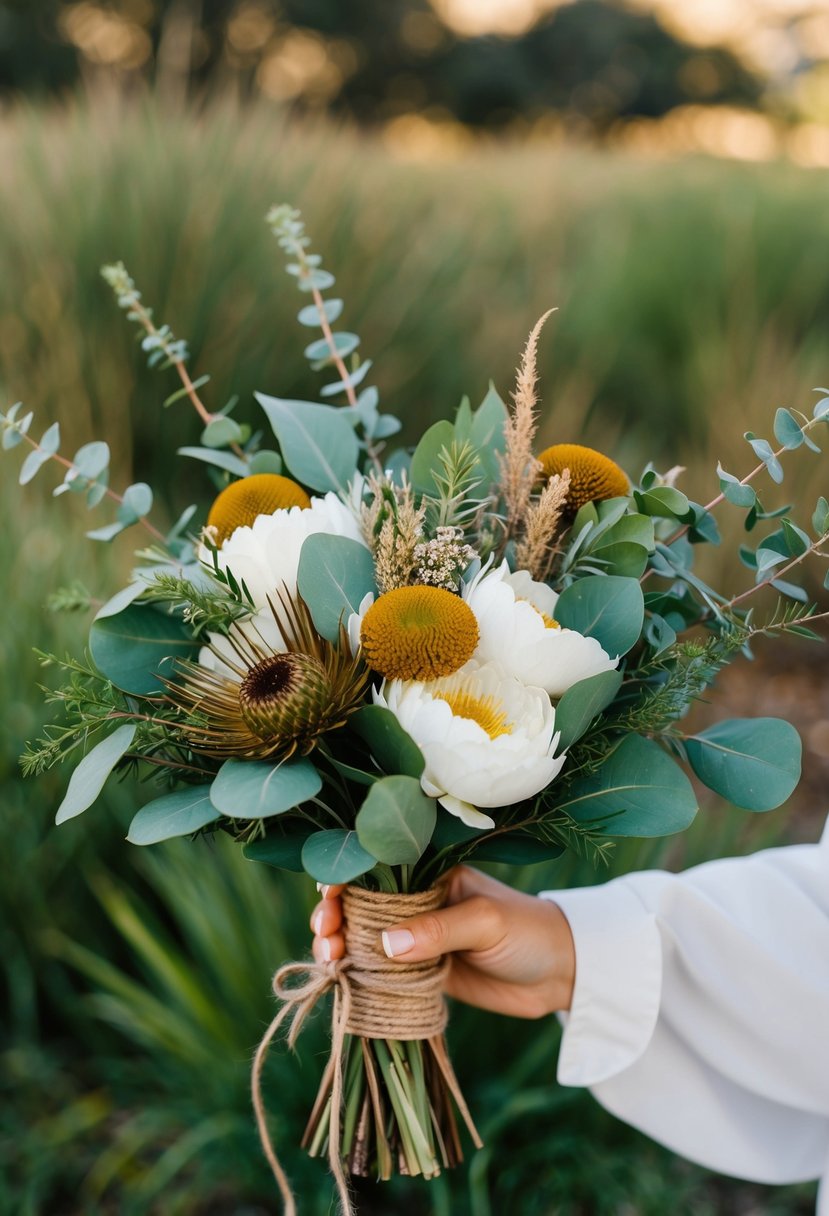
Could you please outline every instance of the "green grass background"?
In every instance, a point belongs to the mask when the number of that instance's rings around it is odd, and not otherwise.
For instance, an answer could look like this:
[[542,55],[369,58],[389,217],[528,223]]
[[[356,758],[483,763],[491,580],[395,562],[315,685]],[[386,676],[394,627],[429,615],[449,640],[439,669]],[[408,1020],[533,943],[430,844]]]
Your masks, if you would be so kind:
[[[294,322],[299,300],[262,219],[271,201],[297,204],[346,301],[344,324],[361,335],[386,407],[404,418],[407,440],[453,409],[464,392],[480,399],[490,378],[506,394],[525,335],[541,311],[557,305],[542,342],[543,439],[594,442],[635,472],[647,460],[689,467],[682,485],[701,502],[715,495],[715,460],[742,474],[753,464],[742,430],[767,434],[777,405],[808,409],[813,386],[829,379],[829,225],[824,176],[781,164],[761,167],[697,160],[663,163],[544,146],[486,145],[447,163],[411,164],[382,142],[325,126],[287,126],[276,109],[217,106],[200,113],[163,113],[150,101],[129,107],[114,97],[107,104],[15,109],[0,118],[0,397],[35,409],[35,434],[59,419],[67,453],[91,438],[106,438],[114,450],[113,485],[146,478],[156,490],[158,522],[211,492],[201,467],[172,457],[177,444],[197,442],[199,423],[187,404],[160,410],[175,381],[146,369],[132,333],[97,274],[101,262],[124,259],[156,315],[191,342],[193,372],[213,375],[204,395],[214,410],[239,393],[238,417],[257,423],[254,390],[313,399],[317,385],[300,352],[308,334]],[[312,894],[304,881],[258,868],[220,841],[134,849],[122,840],[141,789],[117,786],[87,815],[55,831],[51,822],[68,774],[21,782],[16,757],[44,717],[32,648],[80,651],[89,621],[45,612],[48,592],[77,578],[105,599],[128,572],[135,531],[108,549],[82,540],[86,511],[75,500],[48,501],[56,477],[48,468],[27,488],[16,487],[19,452],[2,454],[0,554],[4,611],[0,636],[2,849],[0,853],[0,968],[6,1017],[0,1062],[0,1213],[10,1216],[257,1216],[276,1209],[275,1194],[255,1139],[246,1090],[251,1052],[272,1010],[267,979],[281,960],[305,951]],[[512,1208],[525,1216],[800,1214],[813,1207],[813,1187],[767,1190],[719,1179],[666,1153],[604,1114],[586,1094],[555,1087],[554,1022],[516,1025],[458,1008],[450,1030],[457,1067],[488,1146],[450,1179],[359,1190],[360,1211],[490,1216]],[[333,1210],[323,1167],[303,1160],[295,1144],[321,1065],[326,1034],[318,1017],[294,1059],[275,1051],[267,1075],[276,1138],[309,1214]],[[695,829],[680,843],[624,846],[609,873],[650,864],[679,865],[785,838],[786,810],[752,818],[706,802]],[[583,862],[508,873],[528,889],[594,878]],[[794,485],[806,503],[826,486],[819,460],[798,453]],[[726,588],[747,585],[728,549],[708,564]]]

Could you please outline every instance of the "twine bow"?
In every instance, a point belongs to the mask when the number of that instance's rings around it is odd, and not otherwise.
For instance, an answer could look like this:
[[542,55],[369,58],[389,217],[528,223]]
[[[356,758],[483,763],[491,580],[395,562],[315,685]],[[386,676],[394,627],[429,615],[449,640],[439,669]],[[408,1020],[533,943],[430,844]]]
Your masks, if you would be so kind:
[[261,1088],[261,1077],[268,1048],[284,1023],[289,1025],[287,1043],[293,1048],[309,1013],[329,990],[333,990],[331,1051],[322,1085],[331,1085],[328,1159],[340,1199],[342,1216],[355,1216],[340,1152],[340,1136],[343,1093],[343,1054],[346,1034],[379,1039],[428,1041],[435,1060],[477,1147],[481,1142],[451,1066],[443,1035],[447,1018],[443,989],[449,959],[410,963],[389,960],[380,946],[380,929],[422,911],[435,910],[445,902],[445,885],[439,884],[425,892],[404,895],[375,892],[349,886],[343,893],[347,954],[342,960],[329,962],[289,962],[278,969],[273,979],[273,992],[283,1005],[266,1031],[256,1051],[252,1069],[252,1099],[262,1146],[282,1195],[285,1216],[296,1216],[296,1201],[269,1134]]

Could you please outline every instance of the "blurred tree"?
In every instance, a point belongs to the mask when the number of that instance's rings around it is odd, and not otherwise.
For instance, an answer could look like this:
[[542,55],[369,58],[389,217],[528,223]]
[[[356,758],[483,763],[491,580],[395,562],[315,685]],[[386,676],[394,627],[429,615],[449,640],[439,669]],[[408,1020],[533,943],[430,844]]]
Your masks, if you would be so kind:
[[463,38],[446,26],[426,0],[209,0],[0,0],[0,92],[60,91],[82,74],[106,73],[153,78],[171,96],[232,83],[244,93],[260,93],[298,108],[327,108],[369,124],[429,107],[473,126],[496,125],[554,110],[600,133],[618,119],[636,115],[656,117],[681,104],[691,102],[759,105],[763,85],[727,49],[700,50],[680,42],[651,15],[632,11],[610,0],[577,0],[551,12],[521,36]]

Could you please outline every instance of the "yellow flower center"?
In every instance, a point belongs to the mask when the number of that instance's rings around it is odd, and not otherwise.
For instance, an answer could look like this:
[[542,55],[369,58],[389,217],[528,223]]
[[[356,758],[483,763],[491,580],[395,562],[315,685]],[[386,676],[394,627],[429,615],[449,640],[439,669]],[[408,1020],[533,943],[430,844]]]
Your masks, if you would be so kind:
[[221,492],[213,503],[208,518],[207,527],[215,530],[213,534],[215,543],[219,548],[235,529],[244,526],[250,526],[259,515],[270,515],[276,510],[294,507],[307,508],[311,505],[309,496],[295,481],[281,475],[265,473],[242,478],[232,483]]
[[542,465],[541,474],[545,480],[555,474],[561,474],[566,467],[570,471],[570,482],[567,499],[567,509],[574,514],[585,502],[594,502],[615,497],[626,496],[630,491],[628,479],[622,469],[606,456],[590,448],[574,444],[558,444],[548,448],[537,457]]
[[506,713],[497,699],[493,696],[476,697],[471,693],[461,690],[441,692],[436,696],[448,704],[455,716],[475,721],[492,739],[512,733],[513,726],[508,722]]
[[363,656],[370,667],[389,679],[428,681],[453,674],[471,658],[479,639],[477,620],[467,603],[446,589],[419,585],[394,589],[379,597],[366,613],[360,630]]

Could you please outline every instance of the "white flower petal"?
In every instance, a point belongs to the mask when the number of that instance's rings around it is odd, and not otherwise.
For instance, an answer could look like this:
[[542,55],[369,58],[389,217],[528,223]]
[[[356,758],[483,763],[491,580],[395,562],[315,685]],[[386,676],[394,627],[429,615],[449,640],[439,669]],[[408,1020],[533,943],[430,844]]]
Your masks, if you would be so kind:
[[596,640],[565,628],[550,627],[544,617],[553,618],[558,596],[548,586],[534,581],[526,570],[511,573],[505,563],[473,582],[463,593],[478,622],[480,641],[473,657],[482,663],[497,662],[524,684],[540,686],[552,697],[560,697],[574,684],[588,677],[618,667],[619,657],[611,658]]
[[[297,571],[302,544],[310,534],[321,533],[342,536],[365,544],[357,521],[352,511],[332,492],[322,497],[313,497],[309,508],[293,507],[258,516],[251,525],[237,528],[225,542],[217,554],[219,570],[230,570],[239,583],[244,582],[257,609],[264,609],[276,591],[285,589],[290,594],[296,593]],[[206,546],[201,546],[199,559],[212,570],[212,557]]]
[[438,802],[448,811],[469,827],[485,829],[491,829],[495,827],[495,821],[490,817],[477,810],[474,806],[450,795],[445,795],[438,798]]

